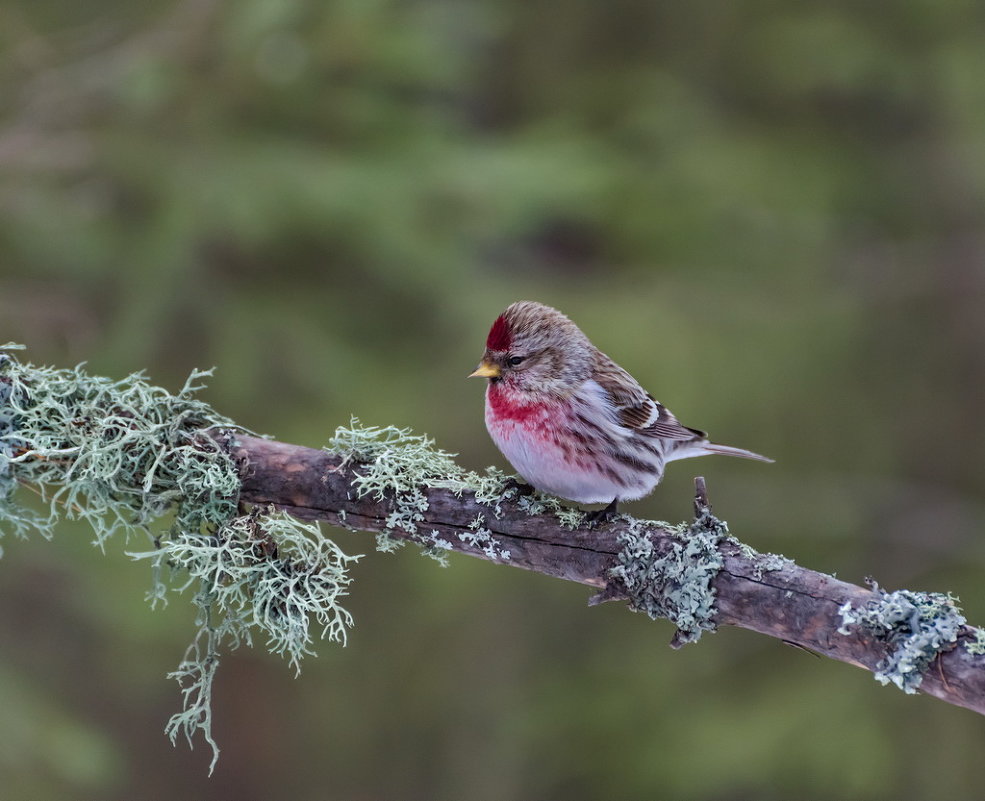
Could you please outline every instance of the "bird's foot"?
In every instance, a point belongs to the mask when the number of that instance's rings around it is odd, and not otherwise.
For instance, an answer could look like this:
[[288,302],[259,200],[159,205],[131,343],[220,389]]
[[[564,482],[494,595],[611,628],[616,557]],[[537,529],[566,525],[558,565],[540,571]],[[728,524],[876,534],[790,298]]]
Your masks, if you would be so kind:
[[585,518],[585,522],[588,528],[593,529],[610,521],[617,513],[617,505],[618,499],[614,498],[607,506],[602,509],[593,511],[586,514]]
[[514,477],[511,477],[505,482],[503,492],[505,493],[511,490],[516,490],[516,497],[529,496],[535,492],[535,488],[531,485],[523,482]]

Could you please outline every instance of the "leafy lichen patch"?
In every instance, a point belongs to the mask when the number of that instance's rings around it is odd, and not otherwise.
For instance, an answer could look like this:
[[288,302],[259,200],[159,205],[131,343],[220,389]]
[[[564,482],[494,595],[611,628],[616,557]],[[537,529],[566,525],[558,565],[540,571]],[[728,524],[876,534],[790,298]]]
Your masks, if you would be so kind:
[[718,547],[727,535],[726,525],[706,511],[689,527],[679,526],[673,537],[663,539],[661,544],[654,540],[640,521],[631,521],[628,530],[618,537],[624,546],[617,556],[617,564],[611,571],[611,576],[626,588],[631,609],[644,612],[653,619],[666,617],[678,627],[675,643],[696,642],[704,631],[715,631],[715,590],[711,583],[725,563]]
[[462,531],[458,536],[460,541],[481,551],[490,561],[509,561],[511,554],[510,550],[502,548],[485,525],[485,517],[481,514],[469,525],[469,531]]
[[889,644],[891,648],[874,670],[875,678],[883,684],[891,683],[909,694],[915,693],[921,685],[924,673],[940,652],[956,641],[966,621],[951,595],[903,590],[888,593],[873,582],[873,590],[877,598],[855,609],[848,601],[838,610],[843,623],[837,631],[844,635],[852,634],[852,626]]
[[754,561],[753,579],[762,580],[766,573],[781,570],[794,564],[792,560],[780,554],[770,553],[758,554]]
[[428,535],[428,539],[432,543],[422,550],[423,555],[427,556],[437,562],[443,567],[449,566],[448,553],[453,550],[453,544],[443,538],[438,530],[432,529]]
[[538,492],[519,496],[517,503],[520,510],[531,516],[537,515],[550,514],[554,515],[563,526],[571,530],[576,529],[584,523],[587,516],[583,510],[565,505],[558,497]]
[[796,563],[781,554],[769,553],[761,553],[751,546],[738,540],[732,536],[728,536],[727,541],[738,549],[739,554],[753,563],[753,569],[752,578],[756,580],[762,580],[765,574],[786,568]]
[[985,630],[978,628],[974,628],[970,637],[965,641],[964,646],[968,653],[974,655],[985,655]]

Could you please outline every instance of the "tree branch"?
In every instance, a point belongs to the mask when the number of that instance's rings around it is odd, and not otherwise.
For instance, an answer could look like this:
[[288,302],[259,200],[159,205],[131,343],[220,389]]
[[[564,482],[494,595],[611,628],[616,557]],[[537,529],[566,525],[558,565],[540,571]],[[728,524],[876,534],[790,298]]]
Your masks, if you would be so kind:
[[[274,506],[294,516],[431,544],[437,539],[454,551],[584,584],[602,591],[592,601],[627,599],[632,594],[610,575],[625,547],[626,537],[638,531],[640,523],[624,516],[596,529],[568,528],[553,514],[530,515],[516,500],[501,500],[497,512],[468,493],[457,494],[449,489],[422,487],[428,505],[414,532],[387,525],[397,500],[357,493],[352,482],[359,477],[359,464],[328,452],[226,432],[221,438],[241,468],[241,499],[249,503]],[[844,610],[876,609],[887,604],[887,593],[850,584],[768,554],[757,554],[729,537],[716,544],[723,564],[710,583],[715,592],[714,623],[746,628],[878,673],[899,646],[899,631],[917,634],[921,624],[915,611],[900,629],[888,633],[863,625],[852,625]],[[955,642],[936,642],[929,666],[923,665],[919,691],[985,715],[985,655],[981,654],[982,634],[958,617]],[[646,523],[656,553],[665,553],[682,541],[678,532]],[[702,480],[696,496],[697,513],[709,512]],[[492,541],[480,542],[473,536],[477,519]]]

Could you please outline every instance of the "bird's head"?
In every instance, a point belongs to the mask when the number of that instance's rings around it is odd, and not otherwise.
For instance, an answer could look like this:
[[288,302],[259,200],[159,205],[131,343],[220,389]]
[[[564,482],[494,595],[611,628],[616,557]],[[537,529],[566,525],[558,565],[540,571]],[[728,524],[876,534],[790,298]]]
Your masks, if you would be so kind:
[[469,377],[486,377],[492,382],[501,382],[505,388],[535,396],[565,396],[579,386],[591,373],[593,346],[577,326],[559,311],[534,301],[519,301],[509,306],[494,322],[487,338],[485,351],[479,366]]

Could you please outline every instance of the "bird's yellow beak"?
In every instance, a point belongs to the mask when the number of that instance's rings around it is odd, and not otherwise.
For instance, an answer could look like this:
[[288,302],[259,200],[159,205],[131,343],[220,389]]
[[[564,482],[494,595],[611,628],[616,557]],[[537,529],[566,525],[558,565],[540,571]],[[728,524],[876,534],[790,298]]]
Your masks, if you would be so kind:
[[501,373],[500,367],[497,365],[486,361],[482,361],[475,371],[471,373],[468,377],[481,377],[496,378],[500,377]]

